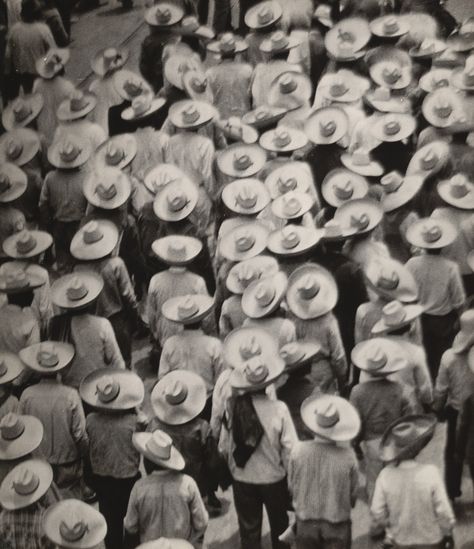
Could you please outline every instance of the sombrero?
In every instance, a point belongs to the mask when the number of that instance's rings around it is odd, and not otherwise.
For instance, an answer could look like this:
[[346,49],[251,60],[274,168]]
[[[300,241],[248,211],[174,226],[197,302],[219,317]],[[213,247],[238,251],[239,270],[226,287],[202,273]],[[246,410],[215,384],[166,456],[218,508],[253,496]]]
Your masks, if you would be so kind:
[[456,92],[450,88],[441,88],[429,93],[425,98],[422,105],[422,112],[424,117],[430,125],[439,128],[446,128],[465,119],[464,112],[466,108],[462,100]]
[[196,129],[208,123],[218,116],[215,108],[211,105],[202,101],[186,100],[182,100],[172,105],[168,115],[170,120],[175,127],[182,129]]
[[18,294],[31,291],[44,285],[45,281],[42,277],[32,273],[26,269],[27,266],[18,262],[9,262],[4,264],[4,271],[0,276],[0,293],[9,294]]
[[100,171],[92,173],[85,181],[83,185],[83,192],[85,197],[90,204],[103,209],[111,210],[121,207],[129,198],[131,194],[131,184],[128,175],[116,167],[103,167]]
[[370,51],[366,56],[366,61],[369,71],[371,79],[379,86],[397,90],[404,89],[408,87],[412,80],[412,63],[409,55],[401,49],[385,46],[380,46]]
[[381,319],[374,325],[371,331],[373,335],[382,335],[392,331],[395,331],[411,323],[423,313],[423,306],[415,304],[403,304],[399,301],[394,300],[383,306]]
[[182,36],[190,36],[205,40],[211,40],[215,38],[215,33],[213,29],[205,25],[200,25],[198,18],[194,15],[188,15],[182,18],[179,25],[174,26],[170,29],[171,33],[176,34]]
[[27,507],[34,504],[44,496],[52,484],[53,478],[53,471],[51,466],[47,461],[38,459],[29,459],[20,463],[10,470],[3,480],[0,487],[0,503],[5,510],[14,511]]
[[267,330],[253,327],[244,327],[235,329],[228,334],[223,343],[223,358],[225,363],[232,368],[242,368],[248,360],[259,357],[265,362],[278,355],[278,341]]
[[418,300],[418,288],[415,280],[409,270],[401,263],[393,259],[386,257],[381,257],[372,260],[365,268],[364,273],[368,286],[379,295],[391,301],[397,300],[403,303],[409,303]]
[[129,133],[115,135],[110,138],[97,149],[95,153],[96,164],[99,169],[102,167],[111,167],[123,169],[129,165],[135,157],[137,152],[137,142],[135,136]]
[[321,351],[320,343],[304,341],[298,341],[289,343],[280,348],[279,352],[285,363],[285,371],[287,372],[311,362]]
[[161,537],[156,540],[150,541],[139,545],[136,549],[193,549],[193,546],[187,541],[183,539],[173,538],[167,538]]
[[359,342],[353,349],[351,353],[351,359],[353,364],[358,368],[368,373],[373,376],[388,376],[401,370],[408,365],[407,357],[404,355],[404,351],[402,346],[396,342],[386,338],[378,337]]
[[406,204],[416,196],[422,189],[425,179],[423,175],[412,175],[403,177],[398,171],[392,171],[381,178],[380,183],[384,193],[381,200],[382,207],[385,212],[390,212]]
[[456,239],[458,232],[455,226],[450,222],[444,219],[436,219],[428,217],[416,220],[407,230],[406,235],[407,241],[414,246],[425,249],[439,249],[450,245]]
[[214,104],[214,97],[205,74],[197,70],[188,70],[183,76],[183,85],[185,90],[189,97],[193,100],[206,102],[210,104]]
[[122,111],[121,116],[122,119],[127,121],[138,120],[147,117],[161,109],[166,103],[166,99],[163,97],[158,97],[151,94],[143,94],[132,99],[131,106]]
[[79,273],[75,273],[62,276],[53,283],[51,287],[51,295],[53,303],[57,306],[64,309],[78,309],[87,305],[94,301],[102,291],[104,283],[102,277],[93,272],[87,273],[82,271]]
[[281,19],[282,15],[282,8],[278,1],[264,1],[248,9],[244,19],[246,25],[251,29],[261,29],[272,25]]
[[43,426],[39,419],[30,415],[20,415],[10,412],[3,417],[0,421],[0,460],[5,461],[15,460],[25,456],[37,449],[41,442],[43,437]]
[[17,355],[13,353],[6,351],[0,351],[0,385],[4,385],[9,383],[18,378],[20,374],[24,371],[24,367],[21,361]]
[[366,19],[358,17],[350,17],[343,19],[335,24],[326,34],[324,38],[326,49],[329,55],[334,59],[342,61],[352,61],[359,58],[365,54],[361,51],[369,42],[371,35],[369,24]]
[[63,48],[50,48],[46,54],[36,60],[35,67],[38,74],[45,79],[51,79],[58,74],[62,70],[69,59],[70,53],[69,49]]
[[410,114],[389,113],[378,117],[371,126],[371,130],[374,137],[380,141],[385,142],[395,142],[404,140],[414,133],[416,126],[416,119]]
[[269,232],[267,226],[255,220],[255,221],[244,222],[233,229],[221,237],[218,246],[219,253],[226,259],[233,261],[240,261],[254,257],[258,255],[265,249]]
[[433,437],[437,422],[435,415],[409,415],[398,419],[387,428],[382,438],[380,445],[380,457],[383,462],[388,462],[406,459],[413,458],[424,448]]
[[434,68],[429,71],[425,73],[420,77],[419,82],[419,87],[425,92],[429,93],[437,89],[445,87],[449,87],[452,80],[452,70],[448,68]]
[[376,111],[384,113],[393,113],[406,114],[411,112],[412,106],[410,99],[403,95],[393,95],[387,87],[379,87],[365,93],[363,97],[365,103],[367,104]]
[[321,82],[318,86],[318,91],[327,99],[333,102],[346,103],[350,103],[355,102],[362,98],[363,91],[358,83],[355,79],[355,75],[353,72],[346,69],[342,69],[333,73],[327,73],[322,77]]
[[[447,45],[449,49],[457,53],[463,53],[468,52],[474,48],[474,31],[471,27],[467,32],[467,26],[461,25],[458,31],[448,36],[447,41]],[[472,27],[472,22],[473,21],[469,22],[469,26]]]
[[308,102],[312,94],[312,83],[306,74],[293,71],[288,71],[281,74],[275,78],[271,85],[268,97],[268,101],[269,105],[283,108],[291,110],[298,108]]
[[72,238],[70,246],[70,252],[73,257],[81,261],[92,261],[104,258],[113,252],[116,247],[119,240],[119,232],[117,226],[113,222],[103,219],[99,219],[90,221],[80,228]]
[[47,155],[49,163],[58,169],[70,169],[77,168],[84,165],[89,159],[92,153],[91,143],[86,139],[75,134],[72,133],[65,136],[59,141],[54,142],[48,149]]
[[434,57],[442,53],[447,47],[445,42],[441,40],[433,38],[424,38],[418,45],[413,47],[409,49],[409,54],[412,58],[420,60],[425,59],[429,59]]
[[20,167],[32,160],[40,150],[41,145],[39,135],[34,131],[28,128],[16,128],[6,133],[0,137],[0,163],[12,163]]
[[79,119],[84,117],[91,112],[96,107],[97,99],[95,95],[87,93],[85,94],[82,92],[77,90],[72,93],[70,97],[61,102],[57,110],[56,114],[59,121],[70,121]]
[[272,199],[275,199],[282,195],[292,191],[300,193],[305,193],[309,191],[311,185],[313,184],[310,172],[299,162],[292,162],[290,161],[272,171],[265,180],[265,184],[269,191]]
[[384,167],[377,161],[372,158],[369,151],[365,149],[359,148],[349,152],[343,153],[341,156],[341,162],[350,171],[365,177],[378,177],[383,175]]
[[226,279],[226,286],[228,290],[234,294],[243,294],[245,290],[250,284],[256,280],[270,276],[278,272],[279,268],[277,260],[272,257],[264,255],[258,255],[258,256],[239,262],[230,269]]
[[288,113],[289,109],[285,108],[268,105],[264,105],[257,108],[246,113],[242,116],[242,122],[260,130],[263,130],[273,126]]
[[152,246],[153,252],[163,261],[169,265],[180,266],[186,265],[190,263],[201,253],[203,246],[202,242],[198,239],[190,236],[176,235],[169,235],[153,241]]
[[369,188],[367,180],[362,176],[343,168],[335,168],[327,174],[323,181],[321,189],[322,194],[327,203],[334,207],[338,207],[342,204],[350,200],[359,199],[363,198],[367,195]]
[[183,52],[172,53],[166,60],[164,66],[164,80],[175,88],[184,91],[183,76],[187,71],[192,70],[200,69],[201,67],[200,63],[190,55],[191,51],[187,52]]
[[228,184],[223,188],[221,197],[223,202],[230,211],[242,215],[255,215],[262,211],[270,202],[270,196],[268,191],[264,184],[259,179],[239,179]]
[[152,89],[146,80],[140,75],[129,70],[122,69],[116,72],[113,77],[114,86],[117,92],[123,100],[132,102],[134,98],[144,94],[152,94]]
[[93,371],[82,380],[80,385],[79,392],[82,400],[90,406],[100,410],[120,411],[133,409],[141,404],[144,398],[145,392],[143,383],[140,377],[135,373],[126,369],[108,368],[100,368]]
[[242,295],[242,310],[247,317],[256,319],[264,317],[275,311],[280,305],[285,296],[287,285],[287,276],[282,272],[278,272],[274,274],[251,282],[244,291]]
[[248,49],[248,45],[246,41],[237,36],[230,32],[225,32],[227,33],[222,34],[218,40],[211,42],[206,45],[206,48],[213,53],[224,55],[236,55],[245,51]]
[[7,203],[12,202],[24,194],[27,188],[27,176],[25,172],[13,163],[6,162],[1,164],[0,165],[0,203]]
[[449,179],[440,181],[437,186],[438,193],[440,196],[446,203],[459,209],[474,210],[474,183],[468,179],[466,175],[462,173],[457,173]]
[[172,439],[167,434],[160,430],[156,430],[152,433],[134,433],[132,441],[136,449],[148,460],[158,465],[167,469],[179,471],[183,470],[185,466],[185,462],[181,454],[173,444]]
[[260,137],[259,142],[260,146],[264,149],[271,152],[284,153],[293,152],[304,147],[307,143],[308,139],[306,135],[303,131],[288,127],[280,126],[275,129],[267,131]]
[[185,219],[194,211],[198,200],[198,187],[190,180],[185,176],[171,185],[165,186],[158,194],[154,200],[153,207],[155,214],[158,218],[164,221],[169,221],[173,222]]
[[289,220],[299,218],[309,211],[312,207],[314,203],[314,199],[307,193],[302,193],[295,191],[290,191],[273,200],[271,207],[273,214],[280,219]]
[[235,389],[246,392],[250,392],[260,390],[272,384],[284,372],[284,362],[277,352],[273,357],[264,357],[260,355],[249,359],[242,367],[233,369],[229,381],[231,386]]
[[128,58],[129,54],[128,50],[124,48],[109,47],[99,50],[93,57],[91,61],[91,67],[94,73],[100,76],[104,76],[120,69],[124,66]]
[[169,184],[183,180],[188,180],[188,179],[184,172],[174,164],[160,163],[148,171],[145,176],[144,181],[145,185],[150,192],[156,195]]
[[334,217],[334,221],[339,224],[346,236],[364,234],[374,229],[381,221],[383,217],[383,211],[380,205],[375,201],[368,198],[356,199],[342,204],[336,211]]
[[452,75],[452,79],[453,85],[457,88],[461,90],[468,91],[474,91],[474,56],[472,55],[467,58],[464,68],[458,68],[454,69]]
[[31,369],[37,372],[46,374],[59,372],[68,366],[74,358],[75,350],[72,344],[56,341],[45,341],[40,343],[34,344],[22,349],[19,353],[19,357],[23,363]]
[[412,157],[408,165],[406,175],[422,174],[427,177],[436,173],[445,166],[450,154],[450,145],[444,141],[438,140],[427,144],[417,150]]
[[323,26],[329,29],[334,25],[334,22],[331,15],[331,6],[328,4],[319,4],[316,8],[313,14],[313,18],[318,20]]
[[248,124],[243,123],[242,119],[232,116],[227,119],[217,121],[217,125],[221,130],[229,143],[255,144],[259,138],[259,134],[257,130]]
[[348,118],[344,110],[336,107],[327,107],[316,110],[310,117],[305,124],[305,131],[310,141],[317,145],[332,144],[337,142],[345,136],[348,130],[349,122]]
[[181,21],[184,15],[184,12],[181,8],[174,4],[165,2],[159,2],[145,12],[145,20],[150,26],[164,27],[168,27],[175,25]]
[[208,295],[200,294],[190,294],[179,296],[168,299],[162,306],[162,313],[165,318],[174,322],[186,325],[199,322],[209,314],[214,305],[214,299]]
[[237,144],[226,148],[217,155],[217,164],[221,172],[225,175],[237,178],[246,178],[255,176],[264,166],[267,158],[266,153],[262,148],[257,145],[245,145]]
[[273,32],[268,39],[263,39],[258,48],[263,52],[269,54],[277,54],[285,52],[296,47],[300,45],[300,41],[297,37],[293,35],[289,35],[285,34],[282,30],[278,30]]
[[289,257],[303,254],[314,248],[325,235],[325,231],[320,229],[313,229],[299,225],[288,224],[284,227],[269,234],[267,244],[267,249],[276,255]]
[[37,93],[17,97],[6,106],[2,114],[2,124],[7,131],[17,128],[22,128],[27,126],[38,116],[42,109],[44,104],[43,96]]
[[376,36],[384,38],[395,38],[397,39],[405,34],[409,32],[409,26],[407,22],[400,18],[395,14],[390,14],[388,15],[382,16],[370,21],[369,25],[372,33]]

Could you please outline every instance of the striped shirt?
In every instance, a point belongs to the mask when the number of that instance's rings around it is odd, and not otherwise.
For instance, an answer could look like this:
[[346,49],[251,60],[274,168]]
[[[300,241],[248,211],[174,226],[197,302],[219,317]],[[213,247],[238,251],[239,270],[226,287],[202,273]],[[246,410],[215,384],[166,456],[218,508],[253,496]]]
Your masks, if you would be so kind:
[[17,549],[21,548],[28,549],[54,549],[55,545],[45,536],[42,523],[44,508],[38,504],[34,504],[22,509],[14,511],[2,510],[0,513],[0,537],[2,549]]

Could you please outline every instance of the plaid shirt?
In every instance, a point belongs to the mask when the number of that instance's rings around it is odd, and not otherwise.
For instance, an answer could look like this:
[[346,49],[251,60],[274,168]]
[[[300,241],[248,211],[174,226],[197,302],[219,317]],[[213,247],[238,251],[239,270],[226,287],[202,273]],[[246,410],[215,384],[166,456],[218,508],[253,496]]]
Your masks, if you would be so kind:
[[39,504],[35,504],[25,508],[15,511],[2,510],[0,513],[0,537],[2,549],[16,549],[20,548],[31,549],[54,549],[54,544],[52,544],[44,534],[42,524],[42,520],[45,509]]

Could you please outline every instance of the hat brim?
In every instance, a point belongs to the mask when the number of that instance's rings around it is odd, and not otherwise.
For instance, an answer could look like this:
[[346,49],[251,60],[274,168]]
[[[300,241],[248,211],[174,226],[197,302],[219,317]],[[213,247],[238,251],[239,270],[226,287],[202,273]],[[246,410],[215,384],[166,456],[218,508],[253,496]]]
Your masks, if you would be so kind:
[[288,109],[276,107],[269,106],[269,110],[268,115],[264,118],[256,118],[257,110],[253,110],[246,113],[242,116],[242,121],[250,126],[259,130],[262,130],[270,127],[274,125],[284,117],[288,113]]
[[[349,200],[360,199],[364,198],[367,194],[369,189],[368,183],[363,176],[346,170],[342,168],[337,168],[330,171],[323,180],[321,190],[323,197],[330,206],[338,207]],[[334,184],[335,179],[340,179],[352,182],[353,191],[350,197],[345,199],[337,196]]]
[[418,298],[418,291],[416,283],[412,275],[405,267],[394,260],[384,258],[380,263],[392,268],[392,272],[396,273],[398,277],[398,283],[397,287],[390,289],[383,288],[378,285],[374,275],[376,275],[380,272],[378,268],[379,260],[372,261],[364,271],[364,276],[368,287],[378,295],[384,297],[390,301],[397,300],[404,304],[416,302]]
[[[170,109],[168,116],[171,122],[176,128],[183,129],[187,129],[198,128],[210,122],[217,117],[217,113],[214,107],[210,104],[203,101],[196,101],[192,100],[184,100],[174,104]],[[199,116],[194,122],[185,122],[181,116],[182,112],[190,105],[194,105],[198,111]]]
[[457,236],[456,228],[450,223],[442,219],[437,219],[436,223],[442,227],[442,233],[439,239],[433,242],[427,242],[423,237],[421,233],[421,225],[422,219],[412,224],[406,231],[406,240],[413,246],[424,249],[440,249],[450,245],[454,242]]
[[448,48],[453,51],[459,53],[469,52],[470,50],[474,49],[474,37],[468,36],[470,37],[464,37],[458,33],[457,35],[449,36],[446,41]]
[[[12,511],[22,509],[31,505],[43,497],[51,486],[53,479],[53,471],[48,462],[38,459],[31,459],[23,462],[8,473],[5,477],[0,487],[0,503],[5,510]],[[14,488],[14,484],[15,476],[18,471],[18,467],[34,471],[38,479],[39,483],[33,492],[29,494],[23,495],[17,493]]]
[[[368,198],[363,198],[350,201],[343,204],[337,208],[334,218],[335,221],[341,226],[344,237],[366,234],[376,228],[382,220],[383,216],[383,208],[376,202]],[[366,228],[361,229],[355,228],[351,226],[351,216],[355,213],[366,213],[369,217],[369,223]]]
[[[408,365],[407,359],[404,355],[403,349],[396,342],[383,338],[373,338],[359,343],[351,350],[351,362],[358,368],[366,372],[375,377],[384,377],[402,370]],[[384,349],[386,353],[387,359],[386,364],[379,368],[375,368],[369,365],[368,357],[368,352],[374,345]]]
[[[346,135],[349,124],[347,115],[342,109],[335,107],[325,107],[314,112],[305,123],[305,131],[310,141],[317,145],[326,145],[336,143]],[[336,128],[333,134],[326,136],[322,134],[320,126],[322,119],[335,122]]]
[[284,213],[284,203],[286,198],[297,193],[290,191],[290,192],[280,196],[272,201],[271,208],[274,215],[280,219],[287,220],[291,220],[299,218],[309,212],[314,204],[314,199],[307,193],[298,193],[298,197],[297,197],[301,207],[297,213]]
[[456,208],[466,210],[474,210],[474,185],[471,185],[470,192],[466,196],[459,198],[453,197],[450,191],[450,180],[443,180],[438,183],[437,188],[438,193],[442,200],[448,204]]
[[287,41],[284,46],[280,47],[276,47],[274,43],[273,43],[271,39],[267,39],[263,40],[259,46],[260,51],[267,54],[283,53],[299,46],[301,42],[296,36],[289,35],[291,36],[287,36]]
[[[33,159],[40,150],[41,146],[40,139],[36,132],[28,128],[16,128],[0,137],[0,162],[13,164],[19,167],[21,167]],[[7,155],[6,148],[7,144],[12,137],[16,137],[16,140],[22,144],[22,149],[21,153],[18,157],[13,159]]]
[[[424,146],[417,150],[412,157],[408,165],[406,173],[407,176],[418,174],[424,175],[427,177],[436,173],[444,166],[450,154],[450,148],[449,144],[443,141],[435,141]],[[437,160],[434,166],[428,169],[424,169],[422,165],[422,161],[426,154],[430,150],[437,156]]]
[[412,304],[403,305],[404,307],[406,314],[402,321],[400,321],[396,326],[387,325],[383,318],[378,321],[373,327],[371,331],[372,335],[381,335],[386,334],[392,331],[397,330],[409,324],[419,317],[420,317],[423,312],[423,307],[420,305]]
[[106,75],[121,69],[126,63],[129,57],[129,53],[127,49],[123,48],[119,48],[117,51],[120,61],[112,66],[107,68],[104,61],[104,55],[105,49],[100,50],[93,58],[91,62],[91,68],[95,74],[102,77]]
[[244,40],[240,40],[236,38],[235,44],[235,48],[230,51],[226,51],[221,49],[221,43],[219,40],[211,42],[206,45],[207,50],[214,54],[225,55],[236,55],[242,53],[248,49],[248,44]]
[[[259,145],[239,145],[241,144],[229,147],[222,151],[220,151],[217,157],[217,164],[220,171],[225,175],[241,179],[255,176],[265,165],[267,158],[266,152]],[[241,170],[236,169],[234,166],[234,159],[240,155],[248,155],[252,161],[252,163],[248,168]]]
[[[168,235],[170,236],[163,237],[154,241],[151,246],[154,253],[163,261],[168,265],[177,266],[184,266],[194,261],[201,252],[203,248],[202,242],[196,238],[177,235]],[[186,250],[185,256],[177,258],[169,256],[168,247],[171,243],[182,240]]]
[[7,175],[9,179],[14,181],[13,182],[8,190],[0,192],[0,203],[8,203],[13,201],[22,196],[25,192],[27,188],[27,175],[23,170],[13,163],[4,163],[2,167],[2,173]]
[[10,103],[5,109],[2,114],[2,124],[7,131],[17,128],[22,128],[26,127],[34,120],[35,120],[42,110],[44,103],[43,96],[37,92],[28,96],[28,103],[31,108],[30,114],[25,118],[19,122],[16,121],[13,110],[13,102]]
[[257,143],[259,138],[259,134],[257,130],[251,126],[247,124],[241,123],[241,126],[239,128],[240,132],[238,133],[233,132],[231,128],[230,128],[225,125],[220,127],[229,143],[240,143],[244,144],[249,145]]
[[[232,261],[240,261],[252,258],[260,254],[265,249],[269,232],[267,227],[257,221],[252,221],[254,222],[243,223],[239,225],[234,229],[228,232],[221,237],[218,246],[219,253],[226,259]],[[255,241],[250,248],[242,251],[236,249],[234,240],[236,232],[239,232],[247,228],[255,238]]]
[[384,195],[381,202],[385,212],[391,212],[408,203],[420,192],[423,187],[425,179],[422,175],[413,175],[411,176],[406,176],[401,186],[395,191]]
[[267,249],[276,255],[289,257],[303,254],[314,248],[324,237],[325,233],[324,229],[316,229],[312,230],[308,228],[298,225],[290,225],[298,235],[300,240],[296,246],[288,248],[283,245],[282,234],[282,230],[276,230],[269,234],[267,242]]
[[[100,167],[114,167],[122,170],[130,164],[136,156],[137,150],[137,142],[135,136],[132,134],[120,134],[111,138],[101,145],[98,148],[95,153],[96,164]],[[124,152],[124,154],[121,160],[116,164],[110,164],[107,160],[106,155],[108,147],[111,143]]]
[[14,259],[27,259],[39,255],[51,247],[53,240],[52,236],[50,234],[43,231],[31,230],[30,232],[35,240],[35,244],[34,248],[24,253],[20,252],[17,247],[18,237],[20,233],[15,234],[4,240],[3,249],[7,256]]
[[[51,295],[53,303],[59,308],[71,310],[79,309],[88,305],[98,298],[103,288],[104,283],[102,278],[98,275],[92,272],[88,273],[82,272],[80,273],[65,275],[54,282],[51,288]],[[69,299],[66,292],[69,282],[76,276],[82,278],[86,287],[88,290],[87,295],[80,299],[76,300]]]
[[[247,287],[242,295],[242,299],[241,303],[244,314],[250,318],[257,319],[265,317],[275,311],[280,305],[285,296],[285,294],[287,287],[287,279],[285,274],[281,272],[277,272],[277,273],[253,282]],[[256,298],[256,292],[260,284],[266,280],[270,284],[271,284],[275,292],[272,301],[265,305],[260,305]]]
[[[389,462],[409,457],[415,457],[433,437],[437,422],[435,416],[409,415],[398,419],[389,426],[383,436],[380,445],[380,457],[383,462]],[[417,422],[419,429],[419,434],[410,444],[403,448],[397,447],[391,435],[393,428],[402,423],[410,421]]]
[[229,333],[225,339],[223,346],[223,354],[224,362],[232,368],[241,368],[249,359],[242,356],[241,347],[248,342],[256,342],[260,352],[257,356],[261,356],[265,364],[271,358],[278,355],[278,343],[268,331],[255,327],[244,327],[235,329]]
[[134,446],[146,459],[164,468],[177,471],[183,470],[185,466],[185,462],[180,452],[172,445],[171,449],[170,459],[164,459],[160,458],[148,450],[146,446],[148,442],[152,437],[152,433],[144,432],[134,433],[132,440]]
[[[306,341],[299,341],[295,344],[298,345],[299,355],[296,359],[288,356],[284,357],[284,351],[286,346],[284,346],[279,350],[281,358],[285,361],[285,371],[288,372],[307,364],[315,359],[321,351],[321,348],[320,344]],[[287,345],[294,345],[295,343],[291,343]]]
[[[155,214],[160,220],[173,222],[180,221],[187,218],[194,210],[198,201],[198,188],[190,181],[185,182],[181,182],[180,186],[186,194],[187,202],[184,207],[177,211],[172,211],[167,207],[168,187],[167,185],[162,191],[157,194],[153,203],[153,209]],[[172,186],[174,191],[178,186],[175,182]]]
[[470,251],[467,257],[467,261],[470,268],[474,273],[474,251]]
[[281,180],[286,181],[290,179],[294,180],[296,184],[295,188],[290,190],[302,193],[311,193],[311,189],[314,185],[310,171],[305,168],[303,164],[298,161],[290,161],[272,171],[265,180],[265,184],[269,190],[271,198],[274,199],[290,191],[288,190],[282,190],[278,187]]
[[69,60],[70,56],[70,51],[66,48],[56,48],[52,51],[59,57],[58,67],[50,71],[46,69],[46,65],[44,62],[44,57],[38,58],[35,64],[36,70],[40,77],[47,79],[51,79],[55,77],[62,69]]
[[248,285],[243,285],[238,276],[238,272],[240,268],[245,265],[253,265],[259,276],[255,279],[260,279],[275,273],[278,272],[279,268],[278,263],[275,258],[263,255],[259,255],[255,257],[238,263],[231,268],[226,279],[226,286],[229,291],[236,295],[242,295]]
[[14,295],[32,291],[44,285],[45,281],[42,277],[28,272],[27,274],[28,282],[25,286],[21,286],[9,287],[6,283],[4,276],[0,276],[0,294]]
[[459,331],[454,339],[451,347],[454,353],[459,354],[464,352],[470,348],[474,343],[474,333],[468,334],[463,331]]
[[385,63],[379,62],[370,67],[369,71],[371,79],[379,86],[394,90],[400,90],[405,89],[411,84],[412,78],[411,69],[408,67],[400,67],[401,74],[399,79],[396,82],[390,83],[386,81],[383,76],[383,71],[385,67]]
[[62,158],[60,154],[61,143],[59,141],[53,144],[48,148],[47,155],[49,163],[55,168],[64,169],[71,169],[80,167],[87,163],[92,154],[91,145],[84,139],[77,140],[75,137],[74,144],[80,148],[79,154],[71,161],[67,161]]
[[[358,54],[368,43],[371,37],[371,33],[368,21],[361,17],[350,17],[342,20],[329,29],[324,38],[325,45],[329,55],[336,60],[349,61],[357,59]],[[347,33],[351,34],[354,40],[351,49],[344,50],[343,54],[338,46],[342,36]]]
[[245,392],[251,392],[260,390],[270,385],[276,381],[284,371],[285,364],[282,358],[281,358],[277,352],[271,359],[266,361],[265,364],[268,369],[268,375],[263,381],[256,383],[252,383],[247,379],[243,365],[235,368],[230,375],[229,382],[233,389]]
[[122,99],[126,101],[132,102],[134,96],[129,95],[125,90],[125,85],[127,81],[131,80],[140,82],[143,94],[153,94],[152,90],[150,86],[146,80],[138,74],[129,70],[121,69],[114,74],[113,79],[115,89]]
[[183,19],[184,15],[183,10],[178,7],[171,4],[167,4],[166,7],[170,13],[170,17],[168,21],[164,22],[158,22],[156,16],[156,12],[159,8],[159,6],[155,6],[147,10],[145,14],[145,20],[149,25],[157,27],[162,27],[166,28],[177,24]]
[[[448,87],[452,81],[452,70],[447,68],[435,68],[422,75],[419,80],[419,87],[427,93],[429,93],[437,89],[441,88],[435,84],[437,82],[445,80],[449,83],[444,87]],[[436,76],[439,78],[436,81]]]
[[[85,377],[80,384],[79,391],[82,400],[96,409],[103,410],[117,411],[130,410],[140,405],[143,401],[145,394],[143,383],[136,373],[125,369],[105,368],[100,368]],[[97,383],[105,376],[110,377],[119,383],[120,390],[116,398],[108,402],[101,401],[97,392]]]
[[440,54],[446,49],[446,45],[441,41],[437,41],[433,50],[427,51],[420,50],[419,46],[410,48],[409,52],[408,52],[411,57],[415,59],[421,60],[426,59],[430,59]]
[[414,133],[416,126],[416,120],[411,114],[392,114],[397,117],[397,120],[400,125],[400,130],[396,133],[392,135],[385,134],[384,125],[386,122],[386,115],[381,117],[372,124],[371,130],[374,137],[380,141],[385,142],[396,142],[404,140]]
[[[257,214],[263,210],[270,202],[270,196],[264,184],[259,180],[251,178],[247,179],[240,179],[226,185],[222,191],[221,198],[226,207],[231,211],[238,214],[247,215],[252,215]],[[251,190],[256,193],[256,202],[251,208],[245,208],[237,202],[238,192],[242,185],[248,185]]]
[[139,120],[147,117],[156,112],[160,109],[166,104],[167,100],[162,97],[156,97],[152,100],[148,109],[144,112],[138,114],[134,111],[132,107],[128,107],[121,112],[121,118],[126,121]]
[[283,13],[281,6],[278,2],[274,1],[272,2],[265,2],[265,4],[271,4],[271,8],[273,15],[271,19],[267,21],[263,24],[258,22],[258,12],[262,7],[262,3],[258,3],[257,5],[253,6],[247,10],[244,17],[244,21],[247,27],[251,29],[262,29],[270,26],[274,24],[279,21],[282,17]]
[[116,225],[112,222],[105,220],[100,220],[99,225],[102,235],[99,241],[90,244],[86,244],[83,239],[84,237],[84,226],[73,236],[70,246],[70,251],[72,256],[76,259],[83,261],[88,261],[101,259],[111,254],[118,244],[119,238],[119,233]]
[[162,314],[167,320],[184,325],[193,324],[199,322],[207,316],[212,310],[214,306],[214,299],[208,295],[200,294],[193,294],[192,297],[195,302],[198,306],[198,310],[193,315],[186,317],[180,317],[178,308],[184,297],[181,296],[168,299],[163,305],[161,310]]
[[0,354],[0,361],[4,362],[7,368],[6,372],[2,375],[0,375],[0,385],[4,385],[9,383],[13,381],[18,378],[20,374],[24,371],[24,367],[22,362],[16,354],[5,351],[1,351]]
[[384,28],[384,24],[387,19],[392,17],[390,14],[389,16],[385,16],[374,19],[369,24],[372,34],[378,37],[390,39],[391,38],[398,39],[408,33],[410,29],[408,22],[401,20],[397,20],[398,27],[395,31],[391,33],[387,32]]
[[[453,93],[451,98],[453,109],[449,116],[445,117],[441,117],[434,112],[434,106],[436,101],[437,89],[426,96],[422,104],[422,113],[426,121],[431,125],[437,128],[447,128],[463,120],[462,111],[463,113],[463,106],[461,101]],[[449,88],[445,88],[438,91],[444,92]]]
[[383,113],[406,114],[411,113],[411,101],[407,98],[403,96],[391,96],[388,101],[383,101],[375,99],[375,94],[373,91],[365,94],[363,97],[364,102],[370,107],[379,112]]
[[[131,195],[131,184],[127,175],[119,170],[117,174],[116,187],[117,193],[112,199],[103,199],[97,194],[95,183],[100,183],[100,174],[92,173],[86,180],[83,185],[83,193],[87,201],[94,206],[108,210],[116,209],[125,204]],[[111,170],[115,169],[118,170],[118,168],[107,168]]]
[[40,373],[53,373],[58,372],[69,366],[73,359],[75,354],[74,346],[70,344],[62,342],[47,342],[53,344],[58,357],[58,364],[52,367],[41,366],[37,359],[37,355],[41,351],[43,343],[34,344],[19,351],[19,356],[22,362],[30,369]]
[[348,153],[343,153],[341,156],[341,161],[344,166],[349,170],[359,175],[366,177],[378,177],[384,174],[384,167],[378,162],[372,159],[368,164],[362,165],[354,163],[354,156]]
[[88,114],[94,110],[97,104],[97,98],[92,94],[85,94],[85,98],[87,99],[87,104],[81,109],[77,111],[72,111],[70,107],[69,100],[63,101],[59,106],[57,110],[56,115],[59,121],[71,121],[79,119],[84,117]]
[[284,128],[289,134],[291,139],[289,143],[284,145],[280,146],[274,142],[275,131],[271,130],[260,136],[259,143],[262,148],[271,152],[292,152],[300,149],[306,146],[308,139],[304,132],[288,128]]
[[5,440],[0,435],[0,460],[9,461],[21,458],[29,454],[39,447],[43,437],[43,426],[40,420],[33,416],[27,415],[20,415],[19,418],[24,424],[25,428],[23,432],[18,438],[11,440]]

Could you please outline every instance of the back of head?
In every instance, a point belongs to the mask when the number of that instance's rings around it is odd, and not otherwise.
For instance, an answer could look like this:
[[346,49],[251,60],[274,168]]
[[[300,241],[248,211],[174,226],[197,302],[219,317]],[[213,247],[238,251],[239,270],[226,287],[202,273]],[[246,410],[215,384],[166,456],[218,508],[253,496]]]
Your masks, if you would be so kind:
[[41,20],[42,14],[41,7],[37,0],[23,0],[21,10],[21,17],[23,21],[29,23]]

